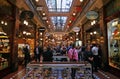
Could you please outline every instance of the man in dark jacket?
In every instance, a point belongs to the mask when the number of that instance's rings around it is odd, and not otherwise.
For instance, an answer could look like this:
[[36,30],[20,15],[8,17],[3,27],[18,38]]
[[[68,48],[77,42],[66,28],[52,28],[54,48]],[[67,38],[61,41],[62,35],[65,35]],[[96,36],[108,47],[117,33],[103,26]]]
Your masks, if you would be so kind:
[[34,55],[36,63],[37,61],[40,62],[40,58],[42,54],[43,50],[41,46],[37,45],[34,50]]
[[24,59],[25,63],[24,61],[25,68],[27,65],[30,61],[30,53],[28,47],[29,46],[25,46],[24,48],[23,46],[23,52],[25,56]]
[[47,49],[43,54],[43,62],[52,62],[53,60],[53,52],[49,46],[48,45]]

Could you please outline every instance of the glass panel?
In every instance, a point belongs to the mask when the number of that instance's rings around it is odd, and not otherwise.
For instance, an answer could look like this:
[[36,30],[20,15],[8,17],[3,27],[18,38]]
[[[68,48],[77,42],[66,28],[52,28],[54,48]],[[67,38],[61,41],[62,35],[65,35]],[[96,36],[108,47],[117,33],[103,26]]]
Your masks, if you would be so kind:
[[108,23],[107,22],[108,36],[108,49],[109,53],[108,51],[109,59],[109,65],[115,68],[120,69],[120,19],[116,18],[118,19],[115,19],[111,21]]
[[73,0],[46,0],[47,5],[50,12],[69,12],[69,10],[71,6]]
[[56,30],[63,30],[64,28],[65,23],[67,19],[67,17],[59,16],[54,16],[56,17],[51,17],[52,22],[55,27]]

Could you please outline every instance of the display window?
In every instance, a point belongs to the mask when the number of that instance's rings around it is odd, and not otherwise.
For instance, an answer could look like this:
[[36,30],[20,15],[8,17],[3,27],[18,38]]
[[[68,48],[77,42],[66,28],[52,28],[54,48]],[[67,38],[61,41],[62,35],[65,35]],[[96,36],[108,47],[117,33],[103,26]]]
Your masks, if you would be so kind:
[[13,38],[12,37],[13,29],[10,28],[13,28],[14,24],[14,20],[13,22],[14,16],[11,15],[15,14],[13,12],[14,7],[13,9],[13,5],[12,5],[6,0],[0,0],[0,75],[2,71],[2,70],[7,69],[9,66],[10,68],[11,61],[11,57],[10,57],[12,53],[11,52],[11,46],[12,40],[9,40]]
[[108,51],[109,65],[115,68],[120,69],[120,18],[116,18],[118,19],[115,19],[107,23],[107,27],[108,41]]

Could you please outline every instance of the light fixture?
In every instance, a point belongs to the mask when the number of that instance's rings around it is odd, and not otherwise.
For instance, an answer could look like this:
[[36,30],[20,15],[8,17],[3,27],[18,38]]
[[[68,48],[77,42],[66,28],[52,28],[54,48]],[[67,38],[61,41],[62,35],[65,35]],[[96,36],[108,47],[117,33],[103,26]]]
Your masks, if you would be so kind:
[[40,0],[35,0],[37,2]]
[[92,26],[96,24],[96,21],[94,19],[91,23]]
[[45,15],[44,11],[42,15],[45,16],[46,14]]
[[76,35],[80,34],[78,33],[77,31]]
[[25,19],[23,23],[26,24],[27,21]]
[[40,40],[43,40],[41,37]]
[[28,25],[28,23],[25,19],[23,23],[23,24]]
[[80,0],[80,2],[83,2],[83,0]]
[[23,31],[23,34],[26,34],[26,31]]
[[95,31],[92,33],[97,34],[97,32]]
[[96,21],[94,19],[93,24],[96,24]]
[[70,39],[73,39],[73,37],[70,37]]
[[93,35],[92,31],[90,34],[91,35]]
[[79,40],[77,37],[76,40]]
[[42,32],[39,34],[42,35]]
[[26,35],[30,35],[32,34],[28,32],[27,34],[26,32]]
[[28,25],[28,22],[26,22],[26,25]]
[[5,22],[5,25],[7,25],[7,22]]
[[46,22],[48,23],[48,19]]
[[1,21],[1,24],[4,24],[4,21]]
[[74,12],[73,15],[74,16],[77,14]]
[[69,22],[71,23],[73,21],[70,20]]
[[114,35],[114,33],[111,34]]
[[94,25],[92,21],[91,24],[92,25]]
[[50,25],[47,26],[50,28]]

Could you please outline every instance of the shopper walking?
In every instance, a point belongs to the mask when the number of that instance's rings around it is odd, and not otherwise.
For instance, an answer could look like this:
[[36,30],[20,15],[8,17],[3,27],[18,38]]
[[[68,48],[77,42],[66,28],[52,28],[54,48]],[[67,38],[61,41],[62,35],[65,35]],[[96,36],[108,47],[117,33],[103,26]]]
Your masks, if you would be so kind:
[[[75,44],[73,44],[71,49],[69,49],[68,54],[68,56],[70,60],[70,62],[78,62],[78,53],[75,47]],[[72,79],[75,79],[76,69],[77,68],[72,68],[71,71],[71,75]]]
[[96,73],[98,70],[99,65],[98,67],[99,64],[99,60],[98,53],[98,48],[96,44],[93,44],[92,51],[94,59],[94,68],[96,69],[94,69]]
[[24,48],[23,46],[24,59],[24,64],[26,68],[27,65],[30,61],[30,54],[27,44]]

